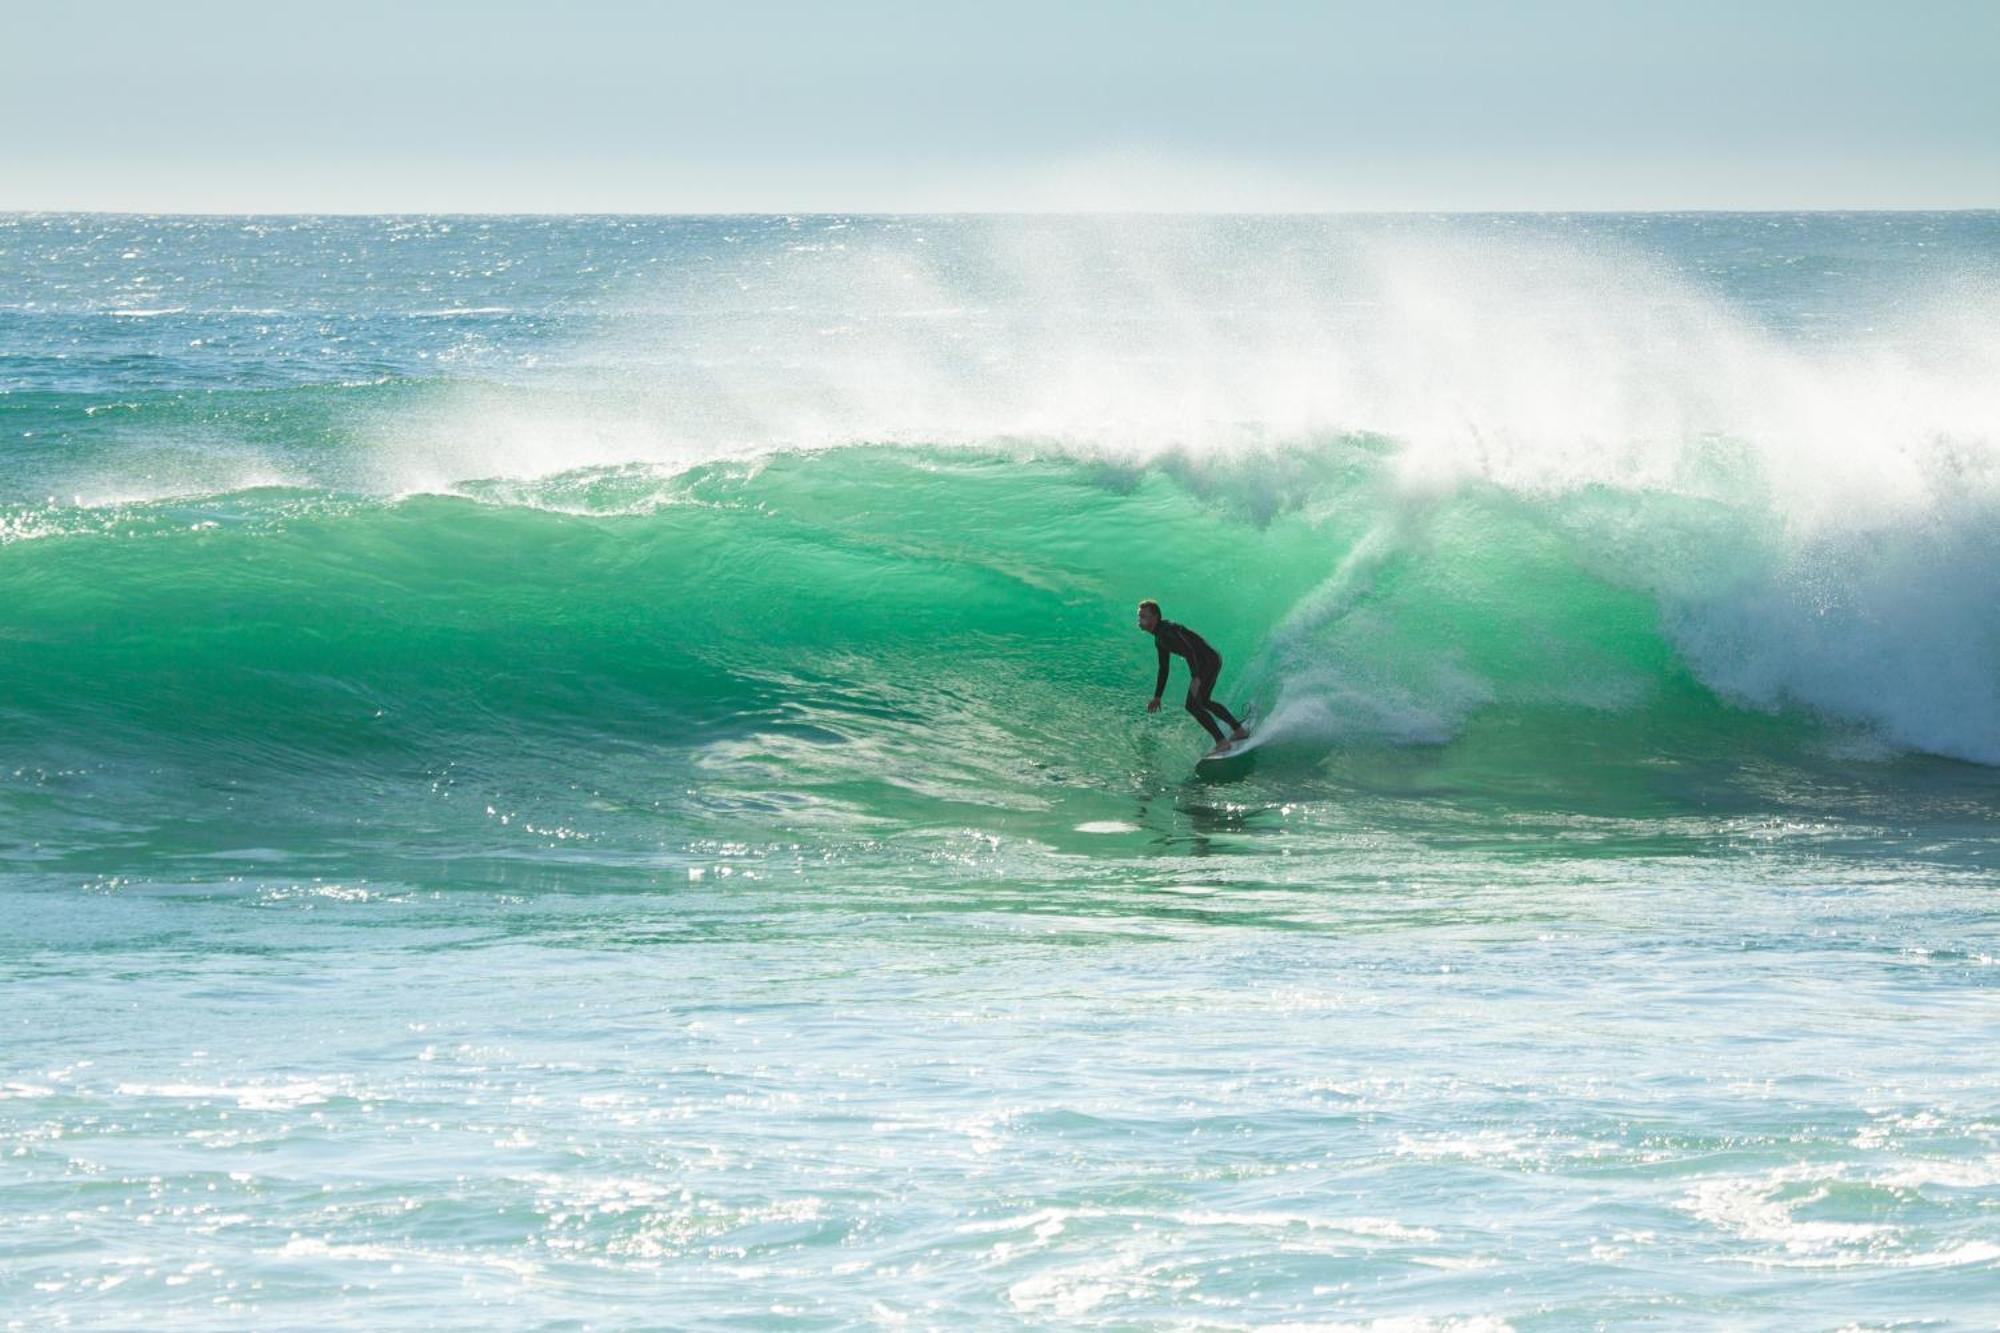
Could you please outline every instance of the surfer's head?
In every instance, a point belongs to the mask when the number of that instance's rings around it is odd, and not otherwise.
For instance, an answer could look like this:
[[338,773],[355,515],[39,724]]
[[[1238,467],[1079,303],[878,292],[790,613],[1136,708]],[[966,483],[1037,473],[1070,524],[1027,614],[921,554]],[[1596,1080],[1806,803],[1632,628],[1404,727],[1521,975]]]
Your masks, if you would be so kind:
[[1138,627],[1150,633],[1161,619],[1160,607],[1156,601],[1149,599],[1138,602]]

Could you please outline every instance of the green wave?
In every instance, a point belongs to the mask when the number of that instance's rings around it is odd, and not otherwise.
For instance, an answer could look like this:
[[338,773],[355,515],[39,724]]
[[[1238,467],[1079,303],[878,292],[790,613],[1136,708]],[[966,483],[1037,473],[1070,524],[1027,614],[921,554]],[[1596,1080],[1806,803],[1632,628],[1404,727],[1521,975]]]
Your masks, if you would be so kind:
[[[1210,504],[1166,474],[906,451],[852,450],[712,467],[668,479],[643,471],[586,474],[507,492],[384,500],[275,489],[99,510],[17,509],[7,518],[17,538],[0,555],[0,591],[14,612],[4,651],[16,734],[79,725],[152,743],[258,736],[335,753],[456,732],[622,731],[634,726],[724,727],[807,679],[892,696],[1012,663],[1035,663],[1053,691],[1144,680],[1145,645],[1124,623],[1139,591],[1174,598],[1240,654],[1317,575],[1318,530],[1296,513],[1260,523]],[[1275,557],[1287,576],[1264,581]]]
[[1131,622],[1134,601],[1153,596],[1216,643],[1226,658],[1222,697],[1260,712],[1268,736],[1255,780],[1265,792],[1472,788],[1550,804],[1594,800],[1622,772],[1619,802],[1856,744],[1882,729],[1807,707],[1730,696],[1692,659],[1679,588],[1751,581],[1772,557],[1734,510],[1668,497],[1592,493],[1541,499],[1470,487],[1420,504],[1398,491],[1383,441],[1344,438],[1227,462],[1178,457],[1138,465],[1020,451],[861,447],[712,464],[677,474],[633,466],[396,499],[277,488],[101,508],[15,506],[1,526],[1,741],[15,768],[72,769],[144,788],[266,789],[337,805],[344,790],[405,802],[416,788],[474,773],[483,791],[568,786],[625,804],[944,820],[952,809],[1033,810],[1070,786],[1141,792],[1187,778],[1201,735],[1177,710],[1146,717],[1154,654]]

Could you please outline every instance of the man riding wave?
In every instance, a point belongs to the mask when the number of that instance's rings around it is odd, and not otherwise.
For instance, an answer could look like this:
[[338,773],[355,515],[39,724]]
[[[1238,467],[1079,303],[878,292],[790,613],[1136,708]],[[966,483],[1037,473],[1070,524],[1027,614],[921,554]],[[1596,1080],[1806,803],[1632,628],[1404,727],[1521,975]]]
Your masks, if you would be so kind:
[[[1221,656],[1207,641],[1189,627],[1163,619],[1157,602],[1150,599],[1138,603],[1138,627],[1156,638],[1158,672],[1154,694],[1148,705],[1148,712],[1158,712],[1169,674],[1171,656],[1178,655],[1187,660],[1191,678],[1185,708],[1214,738],[1218,750],[1233,741],[1247,740],[1248,734],[1241,722],[1211,696],[1222,666]],[[1233,729],[1227,739],[1213,719],[1219,718]]]

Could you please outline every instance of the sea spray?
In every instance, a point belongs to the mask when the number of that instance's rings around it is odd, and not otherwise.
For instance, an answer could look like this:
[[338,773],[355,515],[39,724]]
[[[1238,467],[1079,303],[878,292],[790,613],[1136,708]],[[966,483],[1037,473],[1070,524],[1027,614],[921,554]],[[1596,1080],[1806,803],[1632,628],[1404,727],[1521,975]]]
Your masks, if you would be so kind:
[[[438,306],[401,310],[392,291],[372,320],[413,331],[414,367],[444,361],[476,373],[427,382],[367,351],[378,378],[247,393],[91,395],[78,417],[57,398],[9,404],[31,422],[30,481],[6,519],[10,538],[102,524],[57,513],[37,491],[152,524],[145,497],[216,495],[226,522],[255,524],[263,485],[281,511],[319,493],[367,518],[412,493],[462,494],[519,507],[650,512],[665,542],[697,468],[735,458],[753,479],[768,458],[866,444],[903,449],[918,468],[943,448],[1134,478],[1157,470],[1220,511],[1213,542],[1241,546],[1226,524],[1299,513],[1323,538],[1277,581],[1310,589],[1276,616],[1232,624],[1231,656],[1284,727],[1442,742],[1476,709],[1558,700],[1613,710],[1643,703],[1657,665],[1631,668],[1587,606],[1642,597],[1650,608],[1623,640],[1657,635],[1717,698],[1752,710],[1796,709],[1877,731],[1887,743],[1989,763],[2000,757],[1994,532],[2000,532],[2000,306],[1970,258],[1921,285],[1872,293],[1866,329],[1845,333],[1733,301],[1698,267],[1671,264],[1649,240],[1552,223],[1304,223],[1285,220],[931,222],[743,228],[739,256],[697,248],[668,274],[628,275],[620,303],[527,356],[491,352],[518,307],[478,299],[451,308],[465,325],[449,358],[430,352]],[[1050,545],[1019,558],[1107,593],[1176,582],[1199,598],[1209,549],[1123,569],[1063,567],[1090,531],[1044,522],[1031,495],[979,511],[945,543],[974,566],[989,535],[1023,525]],[[151,337],[158,320],[271,328],[217,295],[141,325],[110,300],[76,314],[120,341]],[[823,504],[892,505],[869,490],[872,456],[814,464],[820,477],[857,477]],[[395,577],[419,604],[429,596],[418,572]]]
[[[722,1326],[1545,1327],[1978,1324],[1996,1307],[1995,883],[1993,214],[1296,219],[0,218],[0,1304],[24,1326]],[[1225,654],[1221,697],[1264,715],[1253,771],[1217,785],[1192,771],[1206,739],[1181,712],[1146,713],[1155,663],[1131,607],[1150,594]]]

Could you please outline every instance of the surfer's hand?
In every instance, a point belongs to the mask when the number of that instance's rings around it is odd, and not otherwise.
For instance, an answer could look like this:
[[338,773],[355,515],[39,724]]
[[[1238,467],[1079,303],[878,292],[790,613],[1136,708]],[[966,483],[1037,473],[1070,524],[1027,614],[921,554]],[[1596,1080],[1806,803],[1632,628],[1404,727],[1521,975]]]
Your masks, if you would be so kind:
[[1161,706],[1161,701],[1159,697],[1154,697],[1149,702],[1146,710],[1150,713],[1154,713],[1158,712]]

